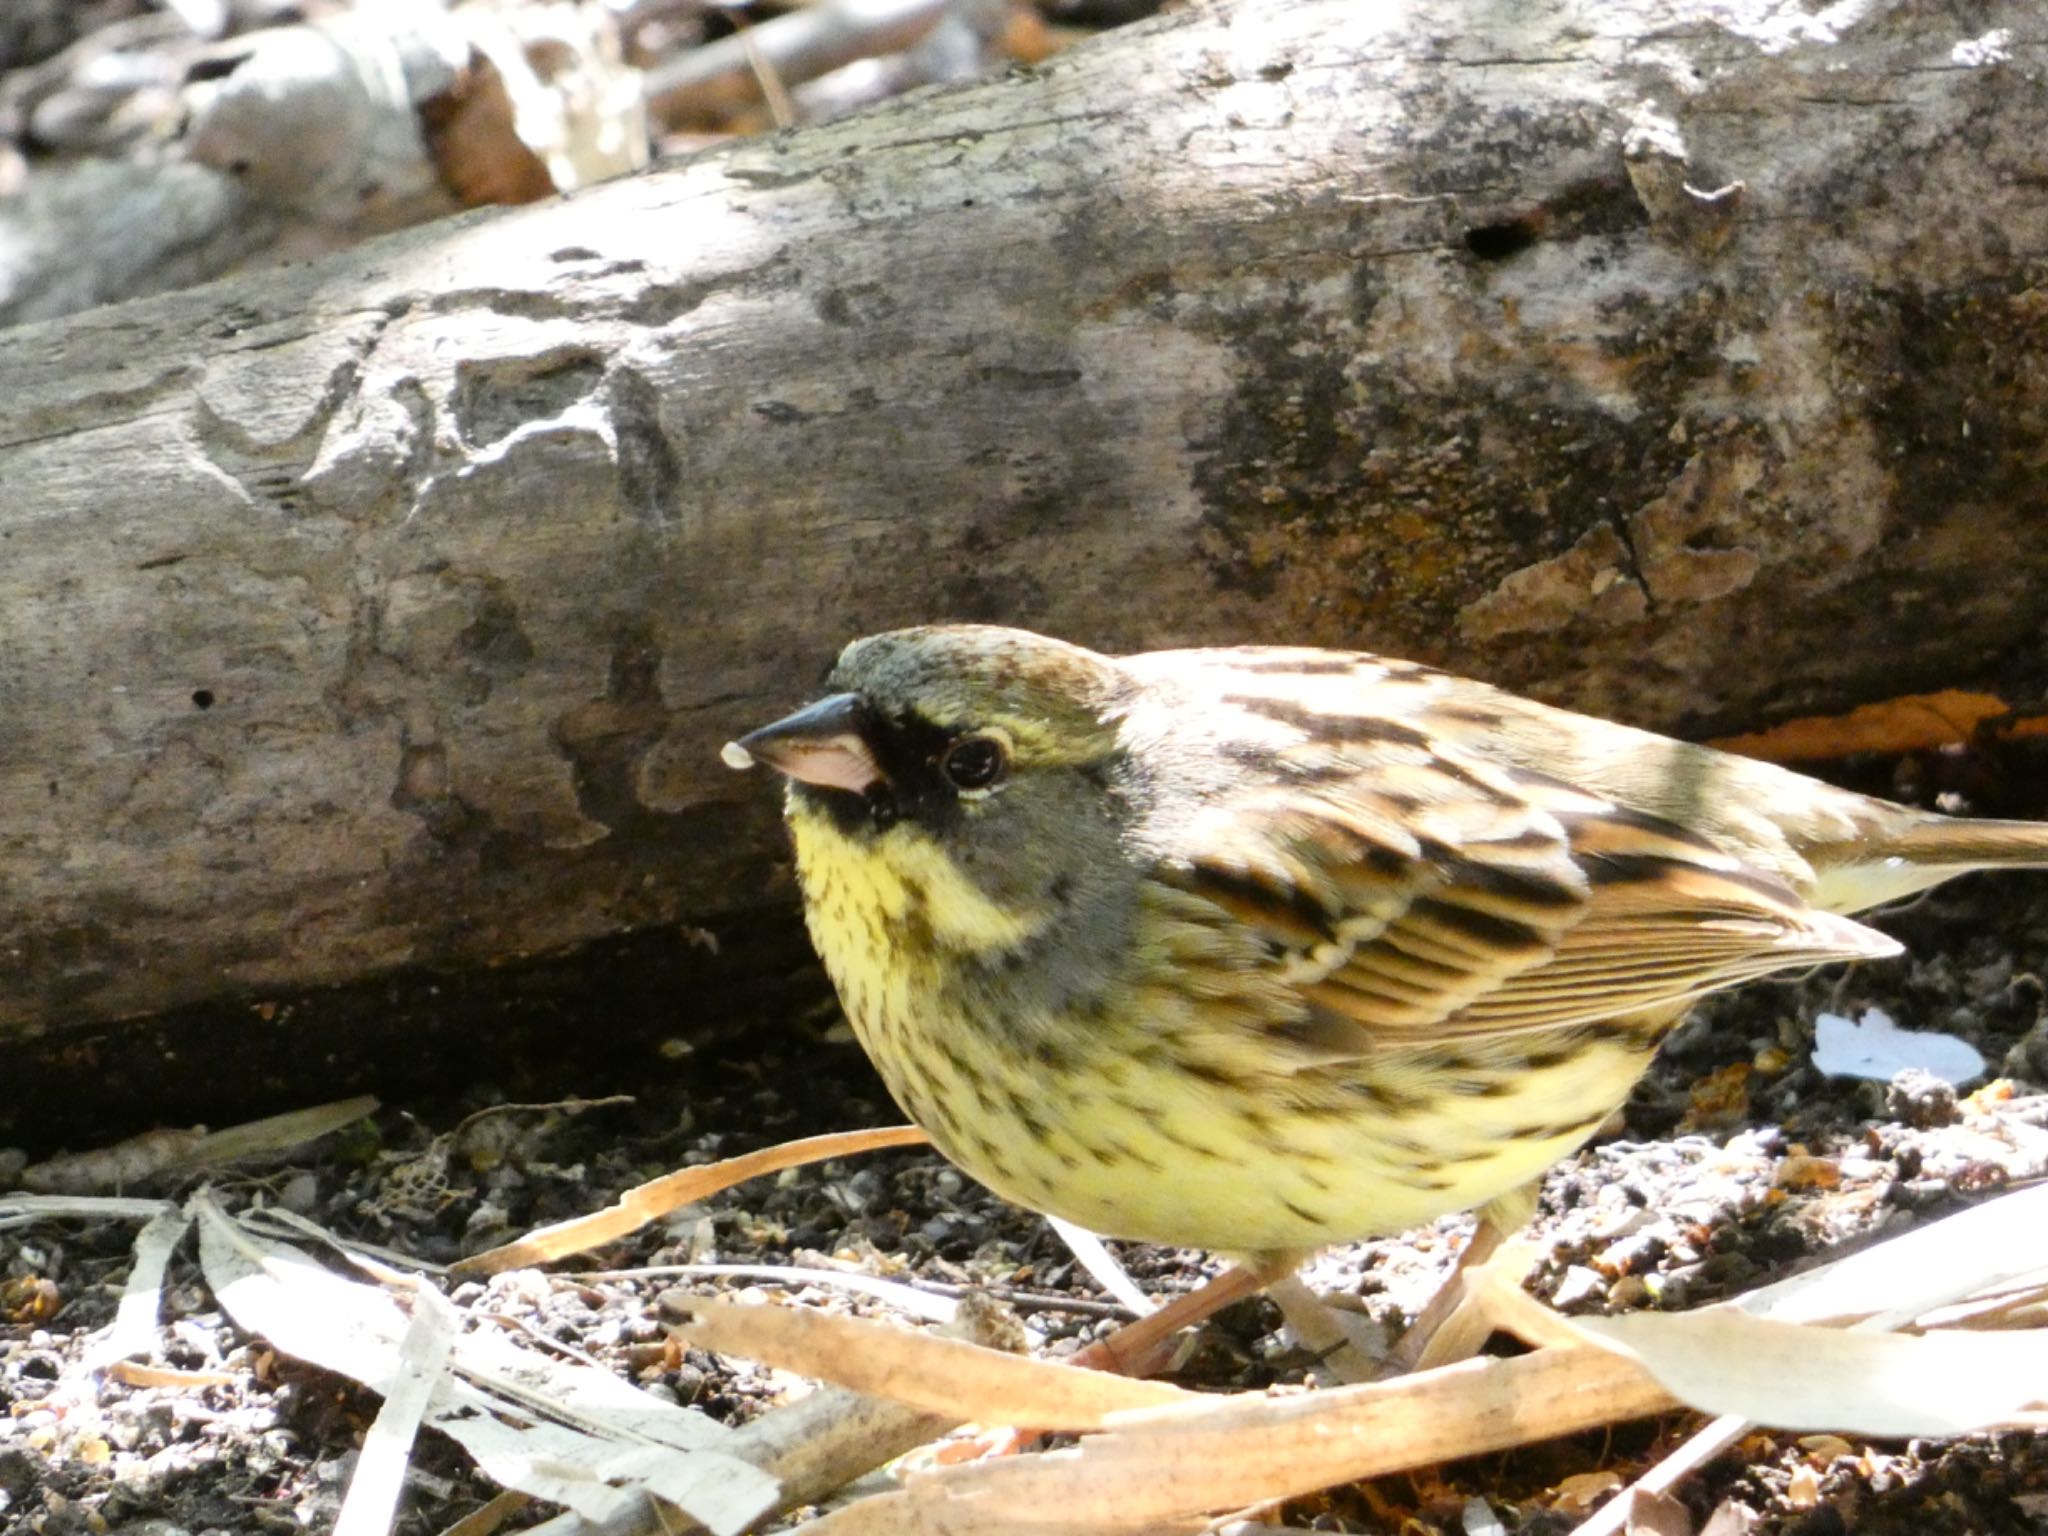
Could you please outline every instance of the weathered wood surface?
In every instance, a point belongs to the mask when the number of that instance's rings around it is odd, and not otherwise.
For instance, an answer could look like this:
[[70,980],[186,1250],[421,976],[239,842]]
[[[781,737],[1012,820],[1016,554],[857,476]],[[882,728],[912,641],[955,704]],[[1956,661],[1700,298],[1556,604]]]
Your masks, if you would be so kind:
[[720,153],[554,204],[417,228],[314,264],[0,333],[0,1038],[190,1003],[546,951],[620,929],[729,917],[788,899],[770,790],[719,766],[717,745],[800,697],[846,636],[931,617],[1003,618],[1111,647],[1250,638],[1361,645],[1438,660],[1655,726],[1703,732],[1950,681],[2039,688],[2048,322],[2048,24],[2033,4],[1875,4],[1829,22],[1798,4],[1591,0],[1545,5],[1239,0],[1131,31],[1027,73]]

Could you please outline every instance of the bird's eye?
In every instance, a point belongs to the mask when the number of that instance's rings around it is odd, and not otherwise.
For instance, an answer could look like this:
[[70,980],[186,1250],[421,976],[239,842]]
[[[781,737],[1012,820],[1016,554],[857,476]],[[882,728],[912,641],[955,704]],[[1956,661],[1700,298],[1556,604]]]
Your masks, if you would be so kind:
[[1006,767],[1006,755],[1001,743],[988,736],[970,736],[952,745],[945,754],[941,767],[948,780],[959,790],[972,791],[990,788],[1002,777]]

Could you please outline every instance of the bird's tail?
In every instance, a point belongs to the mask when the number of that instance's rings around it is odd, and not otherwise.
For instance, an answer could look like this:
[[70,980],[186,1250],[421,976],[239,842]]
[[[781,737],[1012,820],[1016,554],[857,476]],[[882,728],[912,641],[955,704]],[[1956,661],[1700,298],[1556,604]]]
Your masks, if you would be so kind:
[[1888,840],[1883,852],[1916,865],[1965,868],[2048,867],[2048,823],[2004,820],[1930,817],[1910,823]]
[[1982,869],[2048,867],[2048,823],[1925,815],[1913,817],[1859,842],[1852,857],[1840,862],[1817,860],[1818,886],[1811,898],[1814,905],[1834,912],[1854,913],[1921,892],[1956,876]]

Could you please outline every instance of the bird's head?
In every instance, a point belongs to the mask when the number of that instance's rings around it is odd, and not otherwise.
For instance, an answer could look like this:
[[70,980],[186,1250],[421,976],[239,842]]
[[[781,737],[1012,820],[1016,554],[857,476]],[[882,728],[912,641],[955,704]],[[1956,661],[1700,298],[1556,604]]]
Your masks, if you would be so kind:
[[1128,680],[1112,659],[1022,630],[954,624],[907,629],[856,640],[843,651],[826,682],[828,696],[727,746],[724,759],[735,768],[764,763],[786,776],[799,856],[878,860],[915,887],[946,886],[961,916],[977,897],[990,905],[990,921],[972,925],[995,934],[997,913],[1046,915],[1072,906],[1111,861],[1126,800],[1116,716]]

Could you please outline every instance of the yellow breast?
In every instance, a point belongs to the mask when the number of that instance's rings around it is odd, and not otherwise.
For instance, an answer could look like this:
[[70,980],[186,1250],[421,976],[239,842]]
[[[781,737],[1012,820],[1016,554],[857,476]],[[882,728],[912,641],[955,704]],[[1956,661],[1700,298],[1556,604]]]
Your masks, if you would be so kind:
[[1110,1235],[1245,1254],[1300,1249],[1401,1230],[1508,1193],[1584,1142],[1639,1077],[1652,1042],[1618,1033],[1554,1060],[1549,1037],[1460,1052],[1407,1050],[1367,1062],[1293,1071],[1260,1047],[1260,1010],[1277,1011],[1282,991],[1212,928],[1190,928],[1185,911],[1169,902],[1141,922],[1133,979],[1091,1000],[1084,1017],[995,1017],[968,973],[976,959],[1010,949],[1039,932],[1049,915],[999,909],[914,827],[852,840],[825,815],[796,803],[790,813],[810,930],[857,1035],[898,1101],[948,1158],[1006,1198]]

